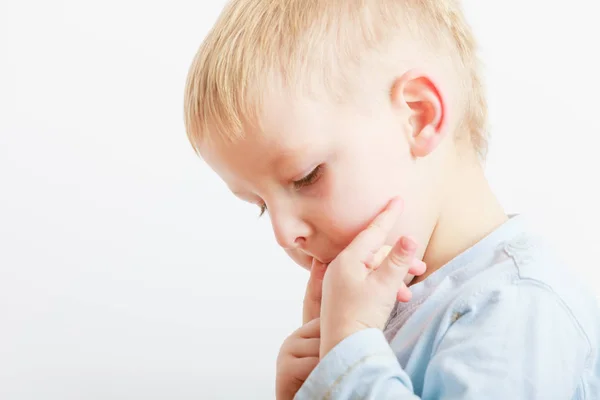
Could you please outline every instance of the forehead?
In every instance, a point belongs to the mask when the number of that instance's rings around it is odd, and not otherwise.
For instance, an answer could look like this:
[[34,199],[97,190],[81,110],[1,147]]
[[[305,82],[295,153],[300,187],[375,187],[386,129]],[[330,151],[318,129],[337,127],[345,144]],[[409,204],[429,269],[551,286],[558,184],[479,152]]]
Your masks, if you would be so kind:
[[337,119],[334,110],[325,104],[305,100],[301,101],[292,101],[284,97],[276,97],[264,103],[259,126],[246,129],[242,138],[232,143],[218,139],[200,149],[201,155],[214,170],[227,181],[250,179],[248,175],[265,174],[276,172],[283,174],[288,173],[297,173],[296,169],[307,159],[335,140]]
[[276,169],[284,168],[286,164],[292,163],[296,160],[303,158],[315,150],[317,144],[306,135],[295,135],[282,130],[279,135],[267,135],[260,132],[247,133],[243,138],[233,143],[217,142],[201,150],[202,157],[211,165],[219,169],[246,170],[263,170],[267,172]]

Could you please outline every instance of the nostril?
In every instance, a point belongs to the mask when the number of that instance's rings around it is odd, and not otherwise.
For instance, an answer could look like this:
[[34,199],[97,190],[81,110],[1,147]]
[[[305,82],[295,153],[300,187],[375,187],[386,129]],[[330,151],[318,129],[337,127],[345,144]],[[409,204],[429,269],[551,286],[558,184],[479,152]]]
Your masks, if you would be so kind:
[[295,247],[299,247],[304,246],[306,242],[306,238],[302,237],[297,237],[294,242]]

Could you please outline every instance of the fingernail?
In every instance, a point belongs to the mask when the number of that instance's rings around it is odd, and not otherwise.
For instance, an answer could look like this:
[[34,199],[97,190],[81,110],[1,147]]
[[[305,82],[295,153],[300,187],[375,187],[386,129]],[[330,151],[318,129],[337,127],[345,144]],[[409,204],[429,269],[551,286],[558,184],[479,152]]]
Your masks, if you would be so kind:
[[407,253],[411,253],[415,251],[417,247],[417,245],[415,241],[411,238],[404,236],[401,239],[401,249]]

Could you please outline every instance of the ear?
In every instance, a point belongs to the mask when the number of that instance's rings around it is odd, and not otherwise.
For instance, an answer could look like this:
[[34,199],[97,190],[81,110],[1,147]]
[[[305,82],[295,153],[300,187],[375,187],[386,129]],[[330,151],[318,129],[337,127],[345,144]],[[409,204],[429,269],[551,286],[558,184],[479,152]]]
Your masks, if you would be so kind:
[[394,82],[391,92],[391,100],[394,108],[407,111],[406,116],[408,129],[407,136],[413,157],[424,157],[431,153],[439,144],[445,135],[447,122],[446,111],[444,100],[438,87],[432,79],[424,73],[417,70],[410,70],[401,76]]

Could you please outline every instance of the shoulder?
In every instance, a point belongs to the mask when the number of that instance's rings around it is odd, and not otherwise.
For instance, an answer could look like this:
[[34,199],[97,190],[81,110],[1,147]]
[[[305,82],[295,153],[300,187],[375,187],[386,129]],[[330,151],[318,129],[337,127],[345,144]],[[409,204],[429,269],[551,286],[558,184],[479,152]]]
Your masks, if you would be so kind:
[[592,292],[588,286],[570,265],[562,259],[551,243],[540,236],[524,233],[503,245],[503,250],[509,258],[509,268],[514,268],[514,278],[508,283],[508,287],[516,287],[522,295],[539,297],[539,301],[551,303],[566,316],[571,323],[578,328],[581,334],[592,346],[592,342],[597,342],[600,331],[600,310],[598,299]]
[[471,278],[465,280],[463,288],[459,290],[448,312],[447,329],[452,329],[452,325],[460,318],[466,318],[463,322],[470,320],[471,327],[493,327],[498,331],[505,331],[510,337],[514,334],[536,340],[551,340],[557,345],[575,351],[581,356],[583,363],[588,364],[598,358],[596,345],[600,340],[600,311],[597,299],[580,279],[573,274],[568,265],[556,253],[551,245],[541,237],[524,231],[500,243],[486,267],[473,272]]

